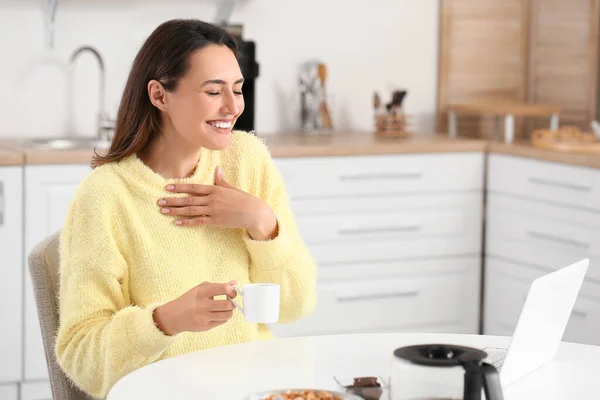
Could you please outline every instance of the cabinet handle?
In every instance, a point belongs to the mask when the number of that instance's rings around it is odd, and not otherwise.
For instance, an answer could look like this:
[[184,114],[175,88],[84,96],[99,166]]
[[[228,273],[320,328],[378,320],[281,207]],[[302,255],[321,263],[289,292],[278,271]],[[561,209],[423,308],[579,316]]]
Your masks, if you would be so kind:
[[589,192],[593,189],[590,186],[580,185],[568,182],[555,181],[543,178],[536,178],[530,177],[528,179],[530,183],[540,185],[550,186],[562,188],[582,192]]
[[417,297],[420,293],[417,291],[407,291],[409,292],[386,293],[378,293],[361,295],[349,296],[338,296],[337,299],[340,302],[345,302],[365,300],[378,299],[400,298],[413,297]]
[[549,241],[556,243],[582,248],[588,249],[591,245],[589,243],[583,242],[568,238],[561,237],[546,233],[534,231],[528,231],[527,233],[531,238],[541,239]]
[[386,179],[419,179],[424,175],[418,171],[413,173],[393,173],[371,174],[349,175],[342,175],[338,178],[343,181],[371,180]]
[[4,182],[0,180],[0,226],[1,228],[4,224],[5,206],[4,187]]
[[580,311],[575,309],[572,310],[572,315],[576,317],[582,318],[583,319],[587,317],[587,312]]
[[415,232],[421,229],[421,225],[408,225],[410,226],[382,227],[367,228],[345,229],[339,229],[338,232],[339,235],[346,235],[369,234],[380,233],[403,232]]

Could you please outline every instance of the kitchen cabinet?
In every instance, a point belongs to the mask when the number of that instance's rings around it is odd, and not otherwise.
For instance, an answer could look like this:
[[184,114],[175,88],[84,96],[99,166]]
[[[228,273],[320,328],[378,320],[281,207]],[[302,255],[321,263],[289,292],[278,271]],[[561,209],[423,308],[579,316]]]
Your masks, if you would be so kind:
[[[448,106],[453,103],[470,103],[483,100],[509,100],[515,102],[526,101],[526,86],[528,18],[529,0],[506,1],[502,0],[440,0],[440,23],[438,113],[438,131],[446,131]],[[493,118],[486,116],[461,116],[458,120],[458,131],[460,136],[485,137],[492,137],[496,126]]]
[[5,400],[19,400],[18,388],[17,384],[13,384],[11,385],[0,385],[0,399]]
[[[38,165],[26,166],[24,175],[25,213],[25,247],[24,256],[26,260],[29,253],[39,242],[52,233],[60,230],[64,221],[69,206],[78,186],[91,170],[89,165]],[[24,340],[25,340],[24,354],[25,360],[24,377],[25,381],[48,379],[48,373],[38,316],[29,273],[26,273],[25,280]]]
[[37,382],[25,383],[21,385],[21,393],[20,400],[53,400],[52,396],[51,387],[49,381],[43,381]]
[[[488,101],[503,101],[554,105],[562,108],[560,116],[562,124],[575,126],[588,131],[590,121],[596,118],[598,110],[598,44],[600,20],[600,0],[485,0],[441,0],[440,5],[440,23],[438,113],[438,131],[447,131],[448,104]],[[490,138],[498,127],[490,116],[470,116],[458,118],[458,135]],[[516,119],[516,137],[526,137],[536,127],[548,128],[548,118],[540,118],[536,121]]]
[[[22,377],[23,364],[22,355],[22,335],[23,331],[22,314],[23,260],[22,256],[23,240],[23,198],[22,167],[0,167],[0,303],[2,319],[2,330],[0,344],[0,384],[20,381]],[[2,386],[0,392],[13,390],[8,386]]]
[[[600,12],[600,0],[531,0],[531,14],[529,45],[530,59],[528,69],[528,101],[535,103],[544,103],[555,104],[563,108],[560,117],[562,125],[574,125],[588,132],[590,121],[597,118],[598,92],[598,72]],[[536,127],[547,128],[547,119],[537,121]]]
[[483,169],[484,155],[480,153],[456,153],[383,156],[363,156],[275,159],[284,178],[298,227],[319,268],[316,310],[311,316],[290,325],[271,326],[274,336],[284,337],[304,335],[370,332],[423,331],[477,333],[479,324],[479,292],[480,284]]
[[566,330],[564,340],[600,345],[600,232],[600,171],[594,169],[501,155],[490,154],[488,166],[488,185],[486,231],[486,253],[484,294],[484,334],[512,334],[517,319],[530,283],[537,277],[585,258],[590,258],[590,265],[579,297]]

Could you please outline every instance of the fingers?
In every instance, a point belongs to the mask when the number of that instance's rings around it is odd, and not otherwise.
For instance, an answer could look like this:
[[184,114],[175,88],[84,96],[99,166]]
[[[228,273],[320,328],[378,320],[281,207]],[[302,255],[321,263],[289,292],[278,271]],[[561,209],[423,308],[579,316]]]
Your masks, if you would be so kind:
[[209,206],[189,206],[187,207],[164,207],[160,210],[164,214],[182,216],[193,216],[208,215],[209,211]]
[[174,223],[179,226],[190,226],[209,225],[213,225],[213,218],[212,218],[208,216],[204,216],[200,217],[188,218],[179,219],[175,220]]
[[206,330],[209,330],[224,324],[228,321],[209,321],[206,326]]
[[213,185],[188,184],[187,184],[171,184],[166,187],[167,191],[175,193],[185,193],[197,195],[207,195],[213,192],[215,188]]
[[227,300],[213,300],[209,305],[208,309],[212,312],[216,312],[231,311],[235,309],[235,306],[231,301]]
[[214,283],[207,285],[202,284],[199,288],[202,292],[202,297],[213,297],[218,296],[225,295],[231,298],[235,298],[237,295],[237,293],[231,284],[220,284]]
[[210,315],[210,321],[213,322],[225,322],[232,318],[233,312],[233,311],[229,310],[231,311],[223,311],[211,312]]
[[158,205],[162,207],[174,207],[197,206],[205,206],[209,204],[210,198],[206,195],[202,195],[200,196],[194,196],[171,198],[163,198],[158,200]]

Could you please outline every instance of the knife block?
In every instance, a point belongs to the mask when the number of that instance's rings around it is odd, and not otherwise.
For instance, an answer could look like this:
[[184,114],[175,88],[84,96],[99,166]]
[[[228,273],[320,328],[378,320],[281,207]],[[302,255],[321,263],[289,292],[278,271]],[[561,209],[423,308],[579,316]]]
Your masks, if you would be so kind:
[[411,116],[405,114],[402,109],[401,109],[387,113],[376,113],[374,117],[375,121],[375,135],[381,137],[409,137],[413,135],[410,131]]

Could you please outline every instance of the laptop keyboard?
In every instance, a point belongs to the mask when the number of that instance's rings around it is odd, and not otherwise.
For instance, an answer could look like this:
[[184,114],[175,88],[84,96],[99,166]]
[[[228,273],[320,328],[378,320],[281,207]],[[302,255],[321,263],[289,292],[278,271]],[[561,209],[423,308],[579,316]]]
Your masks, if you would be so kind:
[[490,364],[492,364],[499,372],[503,365],[507,350],[506,348],[487,347],[481,349],[488,354],[486,361]]

